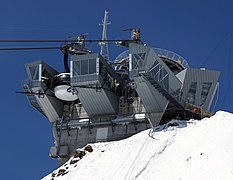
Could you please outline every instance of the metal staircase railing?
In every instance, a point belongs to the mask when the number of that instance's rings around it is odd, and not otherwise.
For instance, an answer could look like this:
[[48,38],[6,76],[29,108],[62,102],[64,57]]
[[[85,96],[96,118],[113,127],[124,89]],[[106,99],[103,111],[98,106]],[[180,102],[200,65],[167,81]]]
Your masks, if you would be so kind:
[[169,102],[168,108],[171,108],[175,107],[183,109],[183,106],[181,102],[180,102],[178,97],[173,97],[175,96],[171,95],[173,93],[169,93],[166,89],[162,87],[162,85],[153,78],[146,72],[142,72],[144,73],[139,73],[147,80],[162,94]]

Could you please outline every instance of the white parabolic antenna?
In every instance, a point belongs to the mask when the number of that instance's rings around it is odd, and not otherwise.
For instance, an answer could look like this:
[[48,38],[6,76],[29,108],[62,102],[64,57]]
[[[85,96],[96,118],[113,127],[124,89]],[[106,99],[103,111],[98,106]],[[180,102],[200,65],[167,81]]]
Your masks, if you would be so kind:
[[58,86],[54,88],[55,96],[60,99],[66,101],[74,101],[78,99],[78,96],[76,94],[72,94],[74,93],[70,90],[71,86],[65,85],[61,85],[59,86]]
[[68,73],[62,73],[54,77],[55,85],[54,92],[56,97],[62,100],[67,101],[74,101],[78,99],[77,93],[75,93],[73,89],[70,85],[70,74]]

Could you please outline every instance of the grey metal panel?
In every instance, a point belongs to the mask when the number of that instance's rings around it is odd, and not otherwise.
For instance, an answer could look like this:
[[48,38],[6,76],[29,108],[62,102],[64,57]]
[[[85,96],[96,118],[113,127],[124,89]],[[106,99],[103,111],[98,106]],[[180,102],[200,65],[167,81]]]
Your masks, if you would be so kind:
[[[110,86],[105,82],[108,81],[103,79],[107,77],[102,77],[101,71],[104,69],[106,73],[105,75],[108,77],[108,75],[119,80],[120,81],[121,80],[117,74],[116,73],[103,57],[102,57],[98,54],[89,54],[85,55],[78,55],[80,56],[74,55],[72,57],[72,62],[82,61],[86,61],[90,59],[96,59],[96,73],[94,74],[78,74],[71,76],[71,85],[75,87],[76,88],[78,92],[78,96],[85,110],[89,116],[109,114],[116,114],[118,111],[118,99],[116,95],[112,92],[111,91],[105,89],[111,89]],[[96,86],[101,87],[103,86],[104,83],[104,88],[96,89]],[[82,86],[86,86],[84,85],[89,85],[86,87],[79,87]],[[73,72],[75,71],[70,71]]]
[[[151,72],[149,71],[159,63],[167,72],[169,77],[168,88],[171,92],[180,88],[181,87],[181,83],[179,80],[169,68],[158,56],[152,48],[143,45],[137,44],[133,44],[133,43],[129,45],[130,53],[130,69],[133,74],[136,67],[136,71],[140,71],[144,73]],[[168,101],[150,82],[139,75],[141,74],[136,72],[135,74],[131,75],[131,79],[135,82],[136,86],[136,90],[138,94],[141,99],[146,110],[146,112],[152,113],[162,113],[159,115],[162,115],[166,108],[168,103]],[[141,59],[137,59],[137,56],[133,57],[133,56],[138,54],[140,57],[140,53],[146,53],[146,55],[145,56],[141,56]],[[134,68],[133,64],[136,65]]]
[[50,66],[42,61],[42,68],[47,70],[50,74],[51,75],[53,76],[59,74],[59,72],[58,72]]
[[[218,81],[211,96],[208,106],[207,110],[211,112],[212,114],[213,112],[213,111],[215,107],[216,103],[218,99],[218,95],[219,91],[218,93],[219,89],[219,83]],[[210,107],[213,105],[213,108]],[[215,98],[216,96],[216,100],[214,100]]]
[[176,73],[176,77],[182,82],[180,83],[184,83],[185,76],[186,74],[186,70],[188,69],[184,69],[184,70],[177,74]]
[[[129,46],[130,54],[146,53],[146,55],[144,59],[142,70],[147,71],[145,72],[150,71],[151,67],[152,69],[155,62],[156,61],[158,61],[168,73],[169,75],[169,88],[172,90],[176,90],[180,88],[182,84],[180,81],[169,68],[163,61],[163,60],[159,58],[155,51],[151,48],[147,46],[142,45],[140,44],[130,43]],[[134,60],[133,58],[132,61]]]
[[185,71],[187,71],[185,77],[182,90],[182,100],[185,101],[187,97],[191,83],[193,82],[197,82],[197,87],[196,96],[195,100],[194,105],[199,106],[201,101],[201,97],[202,85],[203,82],[212,82],[208,95],[205,102],[202,107],[203,107],[204,110],[207,110],[213,93],[219,78],[221,72],[217,71],[201,69],[196,69],[190,68]]
[[[150,52],[148,56],[148,59],[151,59],[149,60],[153,62],[149,63],[153,65],[155,60],[156,59],[163,67],[168,73],[169,75],[169,88],[173,90],[176,90],[180,88],[181,87],[181,83],[180,81],[174,74],[170,69],[163,61],[164,60],[161,60],[152,48],[150,48]],[[152,67],[153,66],[149,67],[152,68]]]
[[75,54],[71,55],[71,61],[83,60],[83,59],[87,60],[88,59],[95,59],[100,56],[99,55],[98,53],[94,53],[92,54],[79,55]]
[[[90,74],[75,76],[72,75],[71,78],[71,84],[81,85],[86,84],[95,84],[95,81],[101,81],[99,76],[99,72],[101,71],[99,64],[100,63],[104,65],[104,66],[107,70],[111,77],[115,78],[122,86],[124,83],[123,79],[116,73],[108,62],[99,54],[95,53],[96,54],[78,55],[72,55],[71,60],[72,62],[83,61],[83,60],[85,61],[91,59],[96,59],[96,71],[98,71],[94,74]],[[73,69],[71,69],[71,72],[73,72]]]
[[168,102],[164,96],[147,81],[142,77],[139,77],[134,79],[136,84],[136,90],[139,96],[142,101],[147,113],[148,112],[150,113],[153,112],[163,112]]
[[158,126],[162,118],[168,104],[167,102],[166,108],[165,106],[164,111],[154,113],[150,113],[149,116],[149,120],[152,126],[154,127]]
[[25,66],[29,79],[30,79],[30,76],[29,67],[37,66],[37,65],[41,64],[43,69],[46,69],[50,74],[51,75],[53,76],[58,74],[58,72],[50,66],[42,61],[40,59],[39,61],[35,61],[30,63],[26,63]]
[[[42,61],[36,61],[34,62],[25,64],[25,65],[29,79],[29,85],[32,91],[32,92],[37,93],[41,91],[42,92],[46,92],[47,93],[43,95],[42,94],[40,98],[38,95],[35,95],[38,104],[48,118],[50,122],[54,122],[55,121],[60,117],[62,116],[63,110],[63,102],[55,97],[52,97],[55,95],[49,91],[48,88],[43,82],[41,77],[43,76],[43,70],[46,70],[46,73],[49,78],[52,78],[53,76],[58,74],[58,72],[54,69]],[[30,67],[34,67],[32,66],[38,66],[40,67],[40,71],[39,75],[38,80],[32,80],[29,70]],[[46,94],[52,95],[51,96],[47,96]]]
[[102,63],[103,63],[105,67],[108,71],[108,73],[120,83],[120,85],[124,86],[125,84],[124,80],[117,74],[115,70],[113,70],[113,69],[109,63],[108,63],[106,59],[105,59],[100,55],[99,54],[99,59],[101,62]]
[[[62,116],[63,108],[63,103],[61,101],[54,97],[52,97],[45,95],[42,97],[37,96],[39,95],[35,95],[38,103],[41,108],[48,118],[50,122],[55,122],[58,118]],[[39,92],[37,91],[42,90],[42,88],[38,87],[40,88],[32,88],[33,92]],[[48,91],[47,93],[49,93]]]
[[100,76],[95,74],[90,74],[92,75],[85,75],[74,77],[71,78],[71,85],[76,86],[88,85],[92,85],[101,84],[100,82],[102,82]]
[[[96,142],[96,137],[99,126],[95,126],[91,129],[87,128],[89,127],[84,128],[74,129],[69,129],[69,131],[66,130],[62,131],[61,141],[61,145],[65,145],[69,147],[70,153],[78,148],[84,147],[87,143]],[[113,127],[111,123],[107,124],[103,127],[108,128],[107,141],[118,140],[123,139],[139,132],[146,129],[150,128],[150,126],[146,120],[144,120],[144,121],[140,123],[140,122],[136,124],[132,122],[130,123],[118,123]],[[56,126],[53,126],[53,132],[55,135],[55,141],[58,141],[59,137],[57,135],[57,130]]]
[[150,50],[151,49],[147,46],[141,45],[143,44],[130,43],[129,46],[129,50],[131,54],[144,53],[148,53]]
[[112,114],[116,114],[118,110],[118,100],[115,94],[106,90],[102,89],[97,91],[96,89],[84,88],[79,88],[78,86],[77,90],[78,92],[78,96],[84,108],[89,116],[97,115]]

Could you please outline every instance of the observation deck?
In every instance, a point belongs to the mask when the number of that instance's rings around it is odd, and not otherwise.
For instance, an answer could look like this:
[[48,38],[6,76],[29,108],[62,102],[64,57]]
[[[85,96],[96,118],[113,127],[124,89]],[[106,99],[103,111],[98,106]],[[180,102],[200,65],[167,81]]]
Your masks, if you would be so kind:
[[[159,48],[153,48],[153,49],[156,53],[166,64],[174,74],[176,74],[183,70],[190,67],[187,61],[183,57],[176,53],[165,49]],[[129,59],[129,50],[126,50],[117,56],[114,62],[115,65],[120,64],[124,66],[128,63]]]

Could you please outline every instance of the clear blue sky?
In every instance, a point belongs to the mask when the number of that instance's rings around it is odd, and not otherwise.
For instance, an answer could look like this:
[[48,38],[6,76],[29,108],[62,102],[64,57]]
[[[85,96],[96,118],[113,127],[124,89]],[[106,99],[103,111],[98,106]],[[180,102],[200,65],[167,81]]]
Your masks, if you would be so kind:
[[[112,24],[109,26],[108,39],[126,38],[128,36],[121,30],[125,28],[140,27],[143,41],[151,46],[165,48],[181,55],[188,61],[191,67],[203,67],[221,71],[220,88],[220,95],[216,110],[223,110],[233,112],[233,107],[232,103],[233,99],[233,81],[232,77],[233,69],[233,0],[178,0],[174,1],[140,0],[119,0],[115,1],[103,0],[102,1],[90,0],[81,1],[77,0],[62,1],[60,0],[42,0],[38,1],[26,0],[9,0],[1,2],[0,10],[0,39],[64,39],[71,35],[77,35],[83,33],[89,33],[88,39],[98,39],[101,35],[101,29],[98,25],[103,16],[105,8],[109,11],[109,17]],[[62,52],[54,51],[16,52],[0,52],[1,81],[1,108],[0,151],[1,155],[0,170],[0,179],[16,180],[31,180],[39,179],[52,171],[57,165],[56,161],[49,158],[49,149],[53,144],[51,128],[48,120],[41,115],[29,105],[25,96],[15,94],[14,92],[21,89],[21,84],[22,80],[27,78],[24,66],[25,63],[37,60],[43,60],[60,71],[63,71],[62,62]],[[110,47],[112,60],[123,49]],[[0,43],[1,48],[9,45]],[[17,44],[13,44],[10,46],[17,46]],[[28,44],[24,46],[30,46],[33,44]]]

